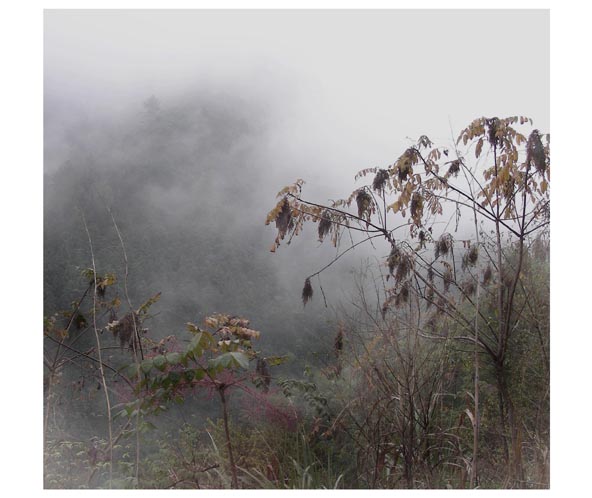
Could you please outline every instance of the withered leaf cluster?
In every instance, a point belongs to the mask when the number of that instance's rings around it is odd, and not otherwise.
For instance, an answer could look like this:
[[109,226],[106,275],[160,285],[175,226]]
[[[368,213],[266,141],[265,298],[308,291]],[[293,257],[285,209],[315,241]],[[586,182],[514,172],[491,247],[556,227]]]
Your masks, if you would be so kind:
[[448,171],[448,176],[455,175],[457,175],[460,170],[461,162],[459,159],[458,159],[451,161],[450,164]]
[[293,227],[293,220],[291,212],[291,208],[288,199],[284,198],[281,208],[275,220],[276,226],[278,230],[280,240],[283,239],[288,231]]
[[397,245],[393,245],[390,253],[387,259],[387,263],[389,270],[390,275],[394,275],[394,271],[401,261],[402,252]]
[[396,282],[398,283],[404,280],[409,274],[412,268],[412,261],[411,257],[407,254],[402,254],[399,260],[394,277]]
[[491,146],[497,145],[501,142],[498,133],[499,120],[496,116],[485,120],[485,122],[487,129],[488,136],[488,140]]
[[375,176],[373,180],[372,187],[375,192],[379,193],[383,191],[387,182],[389,178],[389,172],[385,169],[379,169]]
[[369,212],[372,203],[372,199],[369,193],[363,188],[357,191],[356,198],[356,202],[358,210],[358,218],[364,218],[365,214],[367,218],[371,217]]
[[310,278],[306,278],[304,286],[302,292],[302,300],[304,305],[306,305],[308,301],[312,298],[313,292],[313,290],[310,282]]
[[259,339],[260,335],[260,332],[251,328],[250,327],[250,321],[245,318],[223,314],[215,314],[205,318],[204,323],[213,330],[220,336],[222,340],[228,340],[234,337],[245,340]]
[[411,215],[415,222],[419,225],[421,221],[421,218],[423,214],[424,201],[422,196],[419,192],[415,192],[412,197],[411,201],[410,212],[411,210]]
[[471,267],[475,265],[478,259],[478,249],[477,245],[472,244],[469,248],[465,253],[462,258],[462,268],[465,269]]
[[114,337],[118,337],[122,348],[127,345],[131,347],[134,341],[134,336],[136,331],[141,331],[141,321],[137,314],[133,312],[129,312],[120,320],[113,320],[108,323],[107,328],[109,330],[113,333]]
[[325,236],[330,230],[332,225],[331,216],[329,210],[325,210],[322,215],[318,225],[318,231],[319,241],[322,242]]
[[410,174],[412,174],[412,165],[416,158],[416,151],[412,148],[408,148],[405,152],[397,162],[397,175],[400,183],[401,182],[405,181]]
[[396,295],[394,303],[397,308],[403,304],[408,302],[410,289],[409,285],[409,281],[405,281]]
[[452,245],[451,237],[447,234],[443,234],[435,243],[435,259],[439,259],[440,255],[444,256],[448,255]]
[[528,164],[534,165],[537,171],[541,173],[545,171],[546,167],[546,155],[539,131],[535,129],[531,133],[528,139],[527,146],[527,156],[526,160]]
[[473,279],[467,279],[462,282],[460,286],[463,293],[465,297],[473,295],[476,291],[476,287],[475,283]]

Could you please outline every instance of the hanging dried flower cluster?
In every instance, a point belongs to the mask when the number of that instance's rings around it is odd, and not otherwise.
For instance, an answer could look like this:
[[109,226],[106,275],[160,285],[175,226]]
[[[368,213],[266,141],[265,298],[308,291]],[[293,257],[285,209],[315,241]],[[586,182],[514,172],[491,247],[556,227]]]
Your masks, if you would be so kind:
[[310,282],[310,278],[306,278],[304,286],[302,292],[302,300],[304,305],[306,305],[308,301],[312,298],[313,292],[313,290]]
[[325,210],[322,215],[320,220],[318,224],[318,231],[319,241],[322,242],[326,234],[330,231],[332,224],[331,218],[331,214],[329,210]]

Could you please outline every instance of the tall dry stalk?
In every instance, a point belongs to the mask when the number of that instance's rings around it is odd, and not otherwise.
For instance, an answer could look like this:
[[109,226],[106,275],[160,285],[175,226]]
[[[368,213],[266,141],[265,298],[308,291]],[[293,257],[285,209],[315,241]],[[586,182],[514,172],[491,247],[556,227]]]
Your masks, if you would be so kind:
[[[479,344],[479,317],[480,295],[480,279],[477,277],[476,287],[475,306],[474,329],[474,411],[473,438],[473,454],[470,478],[470,488],[474,488],[478,483],[478,455],[479,443],[480,421],[480,408],[479,404],[480,388],[479,383],[480,379]],[[478,226],[476,209],[473,208],[476,243],[478,250],[480,246],[479,230]]]
[[95,260],[92,240],[85,217],[83,212],[81,212],[82,219],[88,240],[92,263],[94,285],[93,286],[93,310],[92,314],[93,328],[95,335],[100,375],[106,402],[108,423],[109,457],[109,488],[112,488],[113,468],[113,441],[112,424],[111,405],[103,365],[100,340],[96,322],[97,300],[97,277]]
[[232,488],[238,489],[237,469],[234,457],[229,427],[227,403],[225,392],[226,387],[223,385],[219,385],[217,389],[221,402],[223,414],[223,419],[226,443],[231,471],[231,478]]
[[[106,208],[110,215],[114,227],[118,237],[122,251],[124,263],[124,291],[127,303],[133,318],[132,320],[134,337],[132,341],[132,348],[134,360],[139,380],[141,373],[140,361],[143,360],[143,351],[141,345],[141,338],[137,326],[137,322],[135,318],[135,311],[130,298],[128,288],[129,267],[126,249],[124,241],[114,216],[110,208],[107,205]],[[138,409],[137,408],[136,421],[135,476],[137,486],[139,486],[140,450],[140,435],[141,413],[140,407],[141,405],[141,397],[140,397]]]
[[[474,390],[473,394],[474,408],[472,460],[469,484],[470,488],[475,488],[478,484],[479,453],[480,411],[480,388],[479,384],[480,380],[479,341],[479,320],[480,298],[480,279],[477,277],[474,307],[475,308],[473,341],[474,373]],[[475,242],[478,252],[480,249],[480,240],[478,222],[477,207],[474,201],[472,207],[475,235]],[[469,180],[465,166],[462,171],[468,186],[471,198],[476,199],[472,186],[472,182]],[[458,149],[456,151],[457,157],[460,157]],[[470,174],[474,179],[474,173]]]

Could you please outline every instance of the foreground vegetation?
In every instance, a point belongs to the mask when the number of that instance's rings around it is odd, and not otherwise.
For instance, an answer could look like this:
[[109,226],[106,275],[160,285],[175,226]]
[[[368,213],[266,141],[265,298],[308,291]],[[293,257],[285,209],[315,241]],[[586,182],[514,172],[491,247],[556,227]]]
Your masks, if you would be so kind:
[[278,201],[266,220],[278,230],[271,252],[300,234],[306,224],[315,223],[319,240],[331,241],[338,253],[303,281],[302,303],[326,297],[320,276],[353,248],[366,244],[373,246],[378,262],[367,262],[353,275],[351,302],[336,310],[330,337],[305,343],[316,354],[303,357],[280,350],[269,353],[259,346],[267,331],[252,328],[256,318],[215,312],[175,333],[146,329],[162,295],[143,295],[143,304],[135,305],[128,285],[129,265],[126,238],[110,208],[103,206],[116,237],[124,265],[119,276],[97,265],[97,240],[82,213],[88,266],[78,270],[79,294],[68,311],[47,314],[44,325],[45,349],[45,486],[49,488],[490,488],[545,488],[549,486],[549,137],[540,134],[525,117],[477,119],[461,132],[454,147],[437,147],[424,135],[388,167],[363,170],[356,179],[372,181],[355,189],[349,198],[324,204],[305,199],[302,180],[281,190]]

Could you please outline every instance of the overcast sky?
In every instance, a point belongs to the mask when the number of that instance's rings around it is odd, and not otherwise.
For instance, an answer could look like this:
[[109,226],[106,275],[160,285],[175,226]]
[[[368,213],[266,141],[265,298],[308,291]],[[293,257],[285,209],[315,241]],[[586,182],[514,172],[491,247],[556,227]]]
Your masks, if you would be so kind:
[[[394,161],[411,139],[425,133],[433,139],[450,139],[452,125],[455,134],[474,118],[482,116],[528,115],[542,131],[549,131],[549,11],[496,10],[306,11],[59,11],[46,11],[44,28],[45,90],[47,136],[60,134],[82,111],[86,116],[115,115],[155,94],[164,104],[185,93],[214,92],[222,99],[226,93],[256,103],[272,120],[266,145],[271,157],[285,158],[277,167],[276,178],[286,182],[294,180],[295,171],[314,183],[346,173],[348,183],[357,170],[372,166],[386,166]],[[50,139],[46,169],[64,158],[57,152],[52,155]]]

